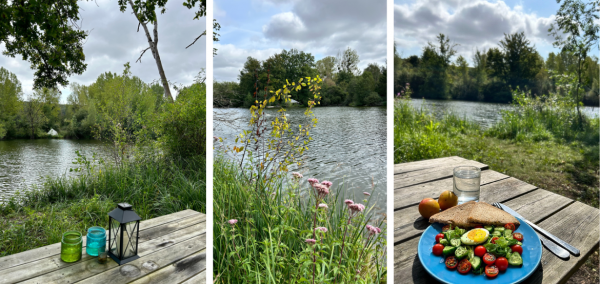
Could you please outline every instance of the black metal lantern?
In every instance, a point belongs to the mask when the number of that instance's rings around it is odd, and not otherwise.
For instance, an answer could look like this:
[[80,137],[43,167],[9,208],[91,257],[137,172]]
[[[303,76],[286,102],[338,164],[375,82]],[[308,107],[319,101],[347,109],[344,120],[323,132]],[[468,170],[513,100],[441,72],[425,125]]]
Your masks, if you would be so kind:
[[109,246],[108,255],[116,262],[120,265],[130,262],[139,258],[138,254],[139,222],[141,219],[132,209],[132,205],[125,203],[119,203],[117,208],[109,213]]

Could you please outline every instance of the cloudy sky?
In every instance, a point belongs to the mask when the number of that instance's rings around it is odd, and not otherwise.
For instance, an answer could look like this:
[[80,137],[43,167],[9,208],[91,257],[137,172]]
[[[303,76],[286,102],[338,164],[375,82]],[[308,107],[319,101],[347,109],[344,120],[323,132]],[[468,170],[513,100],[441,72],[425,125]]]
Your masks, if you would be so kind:
[[359,68],[365,68],[370,62],[385,66],[386,54],[386,0],[334,0],[330,1],[314,0],[215,0],[214,18],[221,24],[220,41],[214,44],[219,53],[214,59],[214,81],[235,81],[248,56],[263,60],[276,53],[294,48],[310,53],[315,57],[315,61],[327,56],[334,56],[340,51],[350,47],[357,50],[360,60]]
[[547,31],[554,20],[554,14],[559,10],[559,5],[553,0],[518,1],[514,0],[502,1],[468,0],[421,0],[403,1],[395,0],[394,7],[394,36],[398,51],[403,58],[413,55],[422,55],[422,49],[429,41],[434,42],[439,32],[448,35],[452,42],[459,44],[456,48],[457,52],[453,60],[462,55],[472,64],[472,56],[476,48],[480,49],[487,49],[498,46],[499,41],[504,38],[504,33],[512,33],[524,31],[526,36],[544,58],[552,51],[556,52],[558,49],[552,47],[553,38],[549,36]]
[[[147,82],[159,79],[158,70],[150,50],[146,52],[140,64],[135,62],[138,58],[141,51],[149,46],[142,28],[137,32],[137,21],[130,8],[121,13],[116,0],[78,1],[83,21],[82,28],[90,32],[84,47],[84,53],[86,57],[87,69],[82,75],[76,75],[69,78],[69,82],[76,82],[82,84],[92,84],[100,74],[108,71],[122,73],[125,63],[130,62],[132,74]],[[167,79],[178,84],[189,85],[201,69],[206,67],[206,45],[204,37],[189,48],[184,48],[205,30],[205,19],[193,20],[195,9],[190,10],[184,7],[181,1],[172,0],[168,2],[166,14],[158,14],[158,49]],[[11,58],[0,54],[0,65],[17,75],[22,84],[25,96],[32,94],[33,77],[34,71],[30,69],[30,64],[19,57]],[[62,102],[65,102],[70,90],[69,87],[62,89]],[[0,50],[5,50],[2,43]]]

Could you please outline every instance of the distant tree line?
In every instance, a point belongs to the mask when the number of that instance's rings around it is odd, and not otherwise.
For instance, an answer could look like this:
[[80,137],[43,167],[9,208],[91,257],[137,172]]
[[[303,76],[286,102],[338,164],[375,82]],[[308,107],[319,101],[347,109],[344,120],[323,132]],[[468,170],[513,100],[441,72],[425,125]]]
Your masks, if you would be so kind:
[[[385,104],[386,80],[386,68],[373,63],[369,64],[362,72],[357,66],[360,61],[357,51],[348,48],[335,57],[329,56],[315,62],[314,55],[293,49],[276,54],[263,61],[248,57],[239,75],[237,82],[214,82],[214,99],[213,103],[215,107],[248,107],[255,102],[255,96],[263,96],[266,86],[268,91],[280,88],[287,84],[286,79],[290,82],[296,82],[303,77],[314,77],[318,74],[323,80],[322,97],[320,105],[327,106],[373,106]],[[293,95],[292,99],[305,106],[309,99],[309,92],[304,89]],[[276,106],[282,102],[274,102]]]
[[34,138],[46,138],[48,130],[55,129],[61,138],[106,140],[113,142],[137,143],[141,140],[160,141],[173,152],[184,154],[204,154],[205,137],[206,105],[205,88],[202,77],[198,76],[196,82],[188,86],[177,88],[178,94],[175,101],[164,96],[164,87],[158,82],[146,83],[138,77],[131,74],[127,63],[122,74],[109,72],[103,73],[90,85],[71,83],[71,91],[66,104],[59,104],[61,93],[58,89],[43,87],[35,90],[29,95],[24,95],[21,84],[16,75],[0,66],[0,139]]
[[506,34],[497,46],[484,51],[476,49],[472,59],[472,67],[462,55],[454,59],[456,53],[455,46],[445,34],[438,35],[437,41],[424,47],[421,56],[413,55],[402,59],[395,47],[394,74],[394,85],[395,95],[402,92],[408,82],[412,91],[412,97],[431,99],[450,99],[507,103],[512,101],[512,91],[517,88],[530,92],[534,95],[546,95],[551,92],[558,92],[556,82],[560,75],[573,74],[578,71],[578,64],[583,67],[581,76],[583,93],[580,100],[587,105],[599,105],[599,69],[598,58],[594,56],[585,56],[580,64],[577,55],[565,49],[558,53],[551,52],[545,60],[525,36],[523,32],[518,33]]

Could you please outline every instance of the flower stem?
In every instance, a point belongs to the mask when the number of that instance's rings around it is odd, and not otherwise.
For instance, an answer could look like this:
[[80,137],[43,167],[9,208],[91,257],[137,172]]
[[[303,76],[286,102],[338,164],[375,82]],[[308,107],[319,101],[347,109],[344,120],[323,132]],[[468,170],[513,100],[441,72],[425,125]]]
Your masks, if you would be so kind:
[[352,215],[350,215],[350,216],[347,223],[346,227],[344,231],[343,239],[342,243],[342,247],[340,251],[340,260],[338,266],[340,269],[341,272],[341,265],[343,252],[345,244],[345,239],[347,232],[348,227],[350,224],[352,217]]
[[[317,197],[315,207],[315,211],[313,223],[313,239],[316,240],[316,218],[318,210],[319,199]],[[315,279],[316,263],[316,245],[317,244],[313,245],[313,284],[315,283]]]

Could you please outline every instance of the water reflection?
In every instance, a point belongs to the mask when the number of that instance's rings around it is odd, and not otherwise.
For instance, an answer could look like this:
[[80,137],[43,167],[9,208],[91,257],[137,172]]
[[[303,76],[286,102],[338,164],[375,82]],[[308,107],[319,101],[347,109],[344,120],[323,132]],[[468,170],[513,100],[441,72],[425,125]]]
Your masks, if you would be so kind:
[[[377,204],[377,213],[384,213],[386,204],[386,109],[382,107],[354,108],[350,107],[320,107],[313,110],[319,121],[316,128],[311,131],[312,140],[309,144],[309,150],[304,153],[302,158],[304,162],[301,168],[292,168],[291,171],[300,171],[305,177],[314,177],[320,180],[330,180],[336,185],[344,184],[347,189],[346,196],[352,195],[356,196],[356,200],[363,200],[363,192],[371,190],[372,182],[376,184],[371,202]],[[250,116],[248,109],[215,109],[215,126],[214,135],[220,137],[224,137],[226,146],[233,146],[236,135],[243,129],[248,129],[247,122]],[[292,125],[303,118],[304,108],[299,108],[287,109],[288,118]],[[270,117],[276,116],[277,109],[267,109],[266,114]]]

